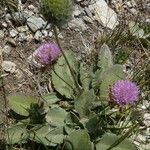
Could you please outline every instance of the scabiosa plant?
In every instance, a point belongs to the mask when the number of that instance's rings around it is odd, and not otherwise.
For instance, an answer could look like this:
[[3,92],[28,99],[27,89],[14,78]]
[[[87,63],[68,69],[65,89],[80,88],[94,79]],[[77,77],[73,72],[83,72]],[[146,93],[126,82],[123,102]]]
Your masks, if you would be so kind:
[[73,7],[72,0],[41,0],[41,11],[44,16],[47,20],[48,21],[59,27],[60,27],[65,24],[69,21],[72,15],[73,9]]
[[115,82],[111,88],[111,94],[113,101],[119,105],[123,105],[130,104],[134,103],[138,98],[139,93],[139,89],[137,85],[134,83],[128,80],[118,80],[116,83]]
[[36,61],[40,64],[44,66],[48,64],[49,64],[57,59],[60,53],[60,50],[58,46],[56,46],[58,45],[52,42],[48,42],[50,43],[45,43],[41,45],[37,48],[33,54],[33,57],[35,60]]

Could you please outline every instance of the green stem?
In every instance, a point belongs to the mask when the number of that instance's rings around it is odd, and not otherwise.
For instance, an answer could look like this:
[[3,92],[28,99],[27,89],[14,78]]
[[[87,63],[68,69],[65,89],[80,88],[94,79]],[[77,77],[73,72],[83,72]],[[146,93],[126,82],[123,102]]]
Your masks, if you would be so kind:
[[139,123],[136,124],[132,127],[128,130],[130,131],[128,131],[122,136],[111,145],[107,150],[111,150],[112,149],[121,143],[124,139],[128,137],[133,130],[134,132],[134,128],[135,130],[139,125]]
[[74,73],[72,69],[66,56],[63,50],[59,41],[58,34],[57,30],[55,25],[53,25],[54,34],[56,39],[56,41],[61,52],[67,64],[71,74],[74,80],[76,88],[78,89],[78,93],[80,93],[81,89],[78,83],[77,78],[76,78]]

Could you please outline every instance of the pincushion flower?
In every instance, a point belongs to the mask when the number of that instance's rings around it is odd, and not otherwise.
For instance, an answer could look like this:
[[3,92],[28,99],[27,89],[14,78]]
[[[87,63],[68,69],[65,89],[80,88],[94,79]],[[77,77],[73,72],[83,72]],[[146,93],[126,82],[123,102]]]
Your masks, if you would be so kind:
[[115,82],[111,88],[111,94],[113,101],[119,105],[123,105],[130,104],[134,103],[138,98],[139,93],[139,89],[137,85],[134,83],[128,80],[118,80],[116,83]]
[[60,52],[60,50],[57,44],[56,44],[52,42],[48,42],[50,43],[45,43],[39,46],[35,51],[32,56],[35,61],[43,66],[44,66],[51,63],[56,60],[59,56]]

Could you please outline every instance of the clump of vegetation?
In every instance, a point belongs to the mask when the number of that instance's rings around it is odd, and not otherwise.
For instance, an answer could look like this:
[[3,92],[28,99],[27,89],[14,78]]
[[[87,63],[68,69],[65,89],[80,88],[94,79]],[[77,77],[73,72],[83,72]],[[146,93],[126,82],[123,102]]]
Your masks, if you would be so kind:
[[[127,138],[138,126],[138,122],[130,123],[126,124],[126,114],[133,112],[130,108],[135,107],[134,103],[130,104],[130,94],[133,95],[134,99],[138,101],[138,90],[134,84],[134,83],[125,80],[126,76],[121,65],[113,63],[112,55],[108,47],[105,43],[101,48],[96,64],[91,66],[89,70],[86,69],[83,64],[78,62],[71,51],[65,51],[65,55],[70,63],[78,82],[78,86],[77,88],[75,82],[63,56],[63,54],[54,65],[51,75],[51,78],[55,91],[44,96],[41,99],[22,94],[15,94],[8,96],[9,104],[10,109],[14,112],[14,117],[17,121],[15,125],[11,126],[6,130],[7,136],[7,143],[10,147],[15,144],[29,144],[29,141],[33,141],[47,147],[70,150],[77,149],[85,149],[94,150],[95,147],[98,150],[102,148],[105,150],[115,147],[118,149],[122,148],[127,149],[136,150],[136,147]],[[120,83],[125,82],[130,85],[124,87],[120,85],[116,87],[118,79]],[[117,99],[122,96],[123,96],[126,102],[121,102],[119,104]],[[129,86],[130,92],[125,94],[125,91]],[[121,92],[118,95],[116,89]],[[81,90],[77,91],[79,86]],[[120,136],[122,132],[125,135]],[[135,90],[131,90],[131,88],[135,88]]]
[[72,13],[73,9],[72,0],[42,0],[41,3],[41,11],[45,18],[50,22],[58,26],[59,27],[60,27],[68,22],[71,18]]
[[[147,36],[141,36],[141,31],[138,30],[139,34],[133,34],[131,28],[129,28],[129,33],[119,31],[110,35],[109,37],[105,36],[102,41],[98,43],[99,50],[95,59],[88,67],[81,62],[79,62],[71,51],[63,51],[59,40],[56,26],[60,27],[64,24],[67,23],[71,15],[72,9],[72,2],[69,0],[42,0],[42,10],[43,14],[48,21],[52,23],[57,44],[47,43],[40,46],[33,54],[33,56],[37,62],[42,64],[41,67],[46,67],[51,64],[51,76],[49,76],[52,82],[53,91],[41,97],[37,97],[21,93],[12,94],[7,97],[10,110],[15,123],[6,128],[6,144],[8,149],[15,147],[19,147],[35,149],[69,150],[122,150],[137,150],[137,148],[130,139],[130,136],[139,130],[139,127],[142,121],[142,117],[134,120],[132,114],[134,113],[138,103],[140,103],[140,90],[141,84],[135,83],[136,80],[129,79],[122,65],[129,55],[120,52],[120,45],[125,42],[128,49],[130,43],[128,37],[133,38],[139,38],[140,34],[140,41],[143,37],[147,40]],[[115,51],[119,52],[119,53],[116,57]],[[58,58],[60,52],[62,55]],[[114,52],[110,51],[110,47]]]

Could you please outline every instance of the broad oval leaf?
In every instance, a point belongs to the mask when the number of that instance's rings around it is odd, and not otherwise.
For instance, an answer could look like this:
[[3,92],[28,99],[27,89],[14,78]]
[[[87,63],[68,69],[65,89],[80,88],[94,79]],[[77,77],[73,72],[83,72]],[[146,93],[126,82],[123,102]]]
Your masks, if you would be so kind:
[[64,135],[64,127],[63,126],[59,126],[59,127],[52,128],[54,129],[52,130],[46,135],[46,139],[51,142],[50,146],[52,146],[63,143]]
[[46,116],[46,121],[51,124],[54,125],[59,126],[64,124],[64,121],[67,115],[67,112],[63,109],[59,107],[54,107],[56,108],[51,108],[48,112]]
[[[93,144],[90,140],[90,138],[86,130],[76,130],[78,131],[73,131],[67,138],[66,143],[65,141],[66,145],[65,146],[66,150],[94,150],[94,148]],[[68,141],[70,142],[67,142]]]
[[29,114],[28,110],[30,109],[31,104],[36,103],[38,103],[38,101],[35,97],[24,94],[18,93],[16,94],[9,95],[8,98],[7,96],[9,106],[10,108],[11,109],[18,114],[24,116],[28,116]]
[[[52,82],[56,91],[58,91],[62,96],[66,96],[68,98],[72,98],[74,94],[75,86],[75,84],[72,76],[68,66],[63,56],[61,56],[58,60],[56,64],[55,63],[54,68],[52,72]],[[70,65],[73,70],[73,71],[77,73],[78,65],[77,61],[76,61],[75,57],[71,51],[65,51],[65,54]]]
[[80,118],[86,117],[90,115],[91,114],[90,111],[91,106],[92,108],[92,103],[95,101],[96,97],[93,90],[89,90],[91,91],[83,91],[83,93],[79,96],[80,97],[76,99],[75,102],[75,108],[76,110],[79,114]]
[[29,136],[30,140],[35,141],[35,142],[40,143],[47,146],[50,146],[51,142],[46,138],[46,136],[49,132],[53,130],[53,129],[54,128],[49,125],[45,125],[41,127],[37,127],[39,128],[37,129],[32,130],[35,132],[30,132],[30,138]]
[[53,93],[49,93],[43,96],[43,99],[48,103],[48,107],[49,106],[56,103],[57,102],[61,100],[56,96],[56,93],[52,92]]
[[10,144],[23,143],[27,142],[28,134],[26,128],[27,127],[23,124],[17,124],[13,126],[11,126],[8,128],[7,128],[5,132],[6,136],[6,140],[7,144]]

